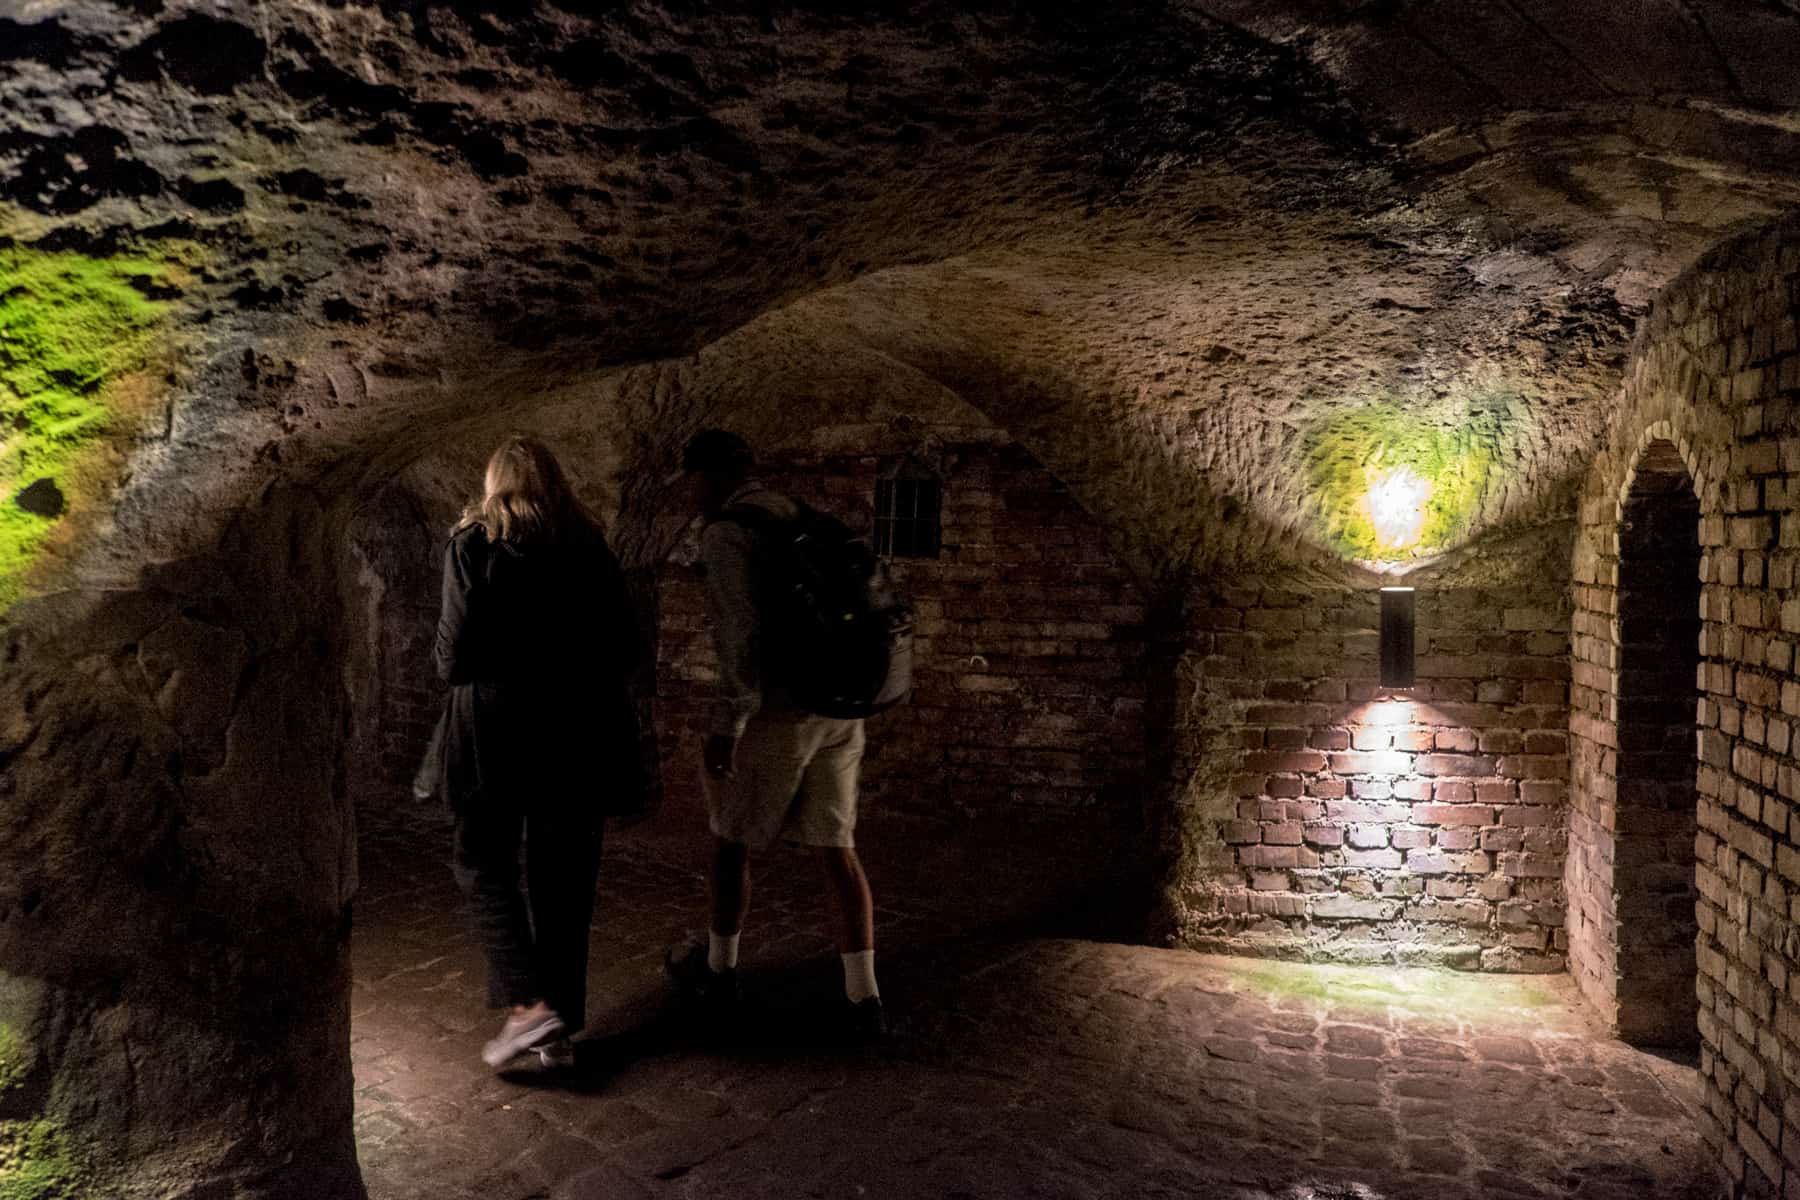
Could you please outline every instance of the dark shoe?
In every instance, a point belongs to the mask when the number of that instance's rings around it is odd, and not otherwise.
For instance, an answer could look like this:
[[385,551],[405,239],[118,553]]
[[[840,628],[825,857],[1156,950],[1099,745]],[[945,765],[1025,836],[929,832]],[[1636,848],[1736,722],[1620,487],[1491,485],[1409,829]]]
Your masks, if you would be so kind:
[[846,1039],[853,1044],[870,1044],[884,1039],[888,1033],[888,1026],[883,1005],[879,997],[870,997],[858,1002],[846,1003],[844,1025]]
[[569,1070],[575,1066],[576,1058],[574,1045],[568,1037],[559,1037],[536,1047],[543,1068],[554,1070]]
[[721,972],[713,972],[708,963],[708,950],[705,944],[689,944],[683,952],[679,947],[670,949],[665,958],[665,970],[679,993],[690,1002],[711,1011],[721,1012],[735,1009],[741,997],[738,971],[734,968]]

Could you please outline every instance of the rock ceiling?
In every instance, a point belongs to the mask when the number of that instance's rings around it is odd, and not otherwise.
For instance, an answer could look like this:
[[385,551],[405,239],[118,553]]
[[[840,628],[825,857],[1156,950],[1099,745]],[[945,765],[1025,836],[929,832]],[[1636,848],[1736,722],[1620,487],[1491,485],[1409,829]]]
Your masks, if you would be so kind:
[[578,424],[629,501],[649,507],[672,447],[701,421],[730,421],[772,442],[816,422],[854,420],[869,389],[956,396],[1030,445],[1147,565],[1195,564],[1326,543],[1329,439],[1401,425],[1476,440],[1495,466],[1471,493],[1468,529],[1554,520],[1604,423],[1635,324],[1656,291],[1707,247],[1800,201],[1800,5],[1780,0],[1198,0],[1124,4],[854,5],[219,2],[0,0],[0,235],[15,252],[169,258],[169,272],[134,285],[168,308],[152,389],[92,518],[87,566],[107,571],[177,547],[272,478],[329,476],[363,488],[444,442],[478,443],[503,424]]

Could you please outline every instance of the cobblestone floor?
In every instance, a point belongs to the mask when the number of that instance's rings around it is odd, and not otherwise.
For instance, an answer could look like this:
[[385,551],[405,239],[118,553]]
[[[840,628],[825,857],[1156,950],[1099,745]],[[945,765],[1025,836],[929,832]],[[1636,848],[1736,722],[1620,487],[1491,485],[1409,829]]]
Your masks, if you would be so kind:
[[727,1046],[701,1038],[669,1004],[659,971],[663,947],[700,923],[699,826],[672,818],[613,837],[603,861],[588,1031],[574,1072],[486,1071],[477,1051],[498,1021],[481,1006],[482,966],[445,865],[446,831],[429,815],[392,809],[364,816],[362,896],[356,933],[353,1038],[360,1159],[374,1200],[565,1197],[1161,1198],[1320,1200],[1481,1197],[1610,1200],[1715,1196],[1693,1122],[1694,1070],[1598,1037],[1565,978],[1483,977],[1425,971],[1328,968],[1209,957],[1038,934],[1083,928],[1081,906],[1033,907],[1026,898],[1060,893],[1057,872],[1016,840],[948,837],[932,825],[869,822],[863,840],[878,898],[883,992],[898,1020],[895,1035],[876,1049],[834,1049],[825,1032],[838,974],[816,908],[811,864],[780,850],[763,862],[745,947],[752,995],[748,1030]]

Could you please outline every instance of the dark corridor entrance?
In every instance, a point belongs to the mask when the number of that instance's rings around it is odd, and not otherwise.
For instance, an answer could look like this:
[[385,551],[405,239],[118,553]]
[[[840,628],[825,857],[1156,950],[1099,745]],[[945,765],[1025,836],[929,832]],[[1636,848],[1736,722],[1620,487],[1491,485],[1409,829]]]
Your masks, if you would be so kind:
[[1641,1045],[1690,1047],[1697,1044],[1695,867],[1697,682],[1701,591],[1698,501],[1691,478],[1674,444],[1659,440],[1645,450],[1625,506],[1620,532],[1619,601],[1618,789],[1615,879],[1618,901],[1619,1033],[1624,1040]]

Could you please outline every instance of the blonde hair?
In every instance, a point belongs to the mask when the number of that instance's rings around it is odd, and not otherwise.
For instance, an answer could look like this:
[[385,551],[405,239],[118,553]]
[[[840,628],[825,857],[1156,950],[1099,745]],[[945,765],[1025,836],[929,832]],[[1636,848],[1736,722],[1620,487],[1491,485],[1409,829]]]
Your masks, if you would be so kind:
[[485,469],[483,497],[465,510],[459,525],[481,524],[490,540],[516,545],[560,542],[578,529],[594,529],[596,524],[574,493],[558,460],[544,443],[527,435],[512,435],[504,441],[489,459]]

